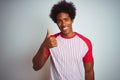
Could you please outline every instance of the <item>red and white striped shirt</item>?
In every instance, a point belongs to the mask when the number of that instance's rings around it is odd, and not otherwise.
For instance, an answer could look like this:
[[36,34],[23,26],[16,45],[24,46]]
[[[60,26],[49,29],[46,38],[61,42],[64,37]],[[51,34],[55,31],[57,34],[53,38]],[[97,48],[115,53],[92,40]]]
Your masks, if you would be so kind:
[[66,38],[61,35],[61,33],[58,33],[52,36],[55,36],[57,41],[58,46],[53,48],[49,49],[49,52],[47,49],[46,53],[49,57],[50,54],[50,71],[51,73],[50,80],[85,80],[84,69],[83,62],[89,62],[93,61],[92,50],[92,46],[90,40],[85,37],[81,35],[76,32],[75,31],[75,35],[69,38]]

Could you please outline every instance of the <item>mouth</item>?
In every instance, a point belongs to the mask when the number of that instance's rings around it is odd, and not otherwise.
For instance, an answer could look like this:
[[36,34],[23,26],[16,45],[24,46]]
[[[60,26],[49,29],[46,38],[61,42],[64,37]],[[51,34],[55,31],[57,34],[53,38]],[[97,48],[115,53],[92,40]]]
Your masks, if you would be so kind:
[[61,29],[66,30],[69,29],[67,28],[69,27],[65,27]]

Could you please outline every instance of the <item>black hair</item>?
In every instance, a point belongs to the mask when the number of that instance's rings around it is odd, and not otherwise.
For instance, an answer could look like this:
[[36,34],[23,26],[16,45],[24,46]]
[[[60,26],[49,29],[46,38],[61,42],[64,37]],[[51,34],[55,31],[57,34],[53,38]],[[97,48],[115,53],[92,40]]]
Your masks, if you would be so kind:
[[76,9],[72,2],[67,2],[64,0],[65,1],[61,1],[54,5],[53,6],[51,10],[50,17],[56,24],[57,22],[57,15],[61,12],[63,12],[68,13],[71,19],[74,19],[76,14]]

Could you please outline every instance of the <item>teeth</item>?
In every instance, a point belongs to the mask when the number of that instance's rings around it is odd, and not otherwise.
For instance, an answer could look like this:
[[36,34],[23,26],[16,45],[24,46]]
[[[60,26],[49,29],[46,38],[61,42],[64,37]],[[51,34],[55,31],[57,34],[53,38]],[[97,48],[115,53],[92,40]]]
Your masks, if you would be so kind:
[[67,28],[68,27],[64,27],[63,30],[66,30]]

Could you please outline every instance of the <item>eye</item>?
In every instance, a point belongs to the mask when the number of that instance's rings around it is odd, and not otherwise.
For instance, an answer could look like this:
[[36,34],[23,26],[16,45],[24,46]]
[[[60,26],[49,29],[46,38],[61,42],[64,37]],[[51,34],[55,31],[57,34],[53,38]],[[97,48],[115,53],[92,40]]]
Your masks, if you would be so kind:
[[62,21],[59,19],[58,18],[57,23],[60,23]]
[[63,20],[68,21],[69,21],[69,18],[66,18]]

